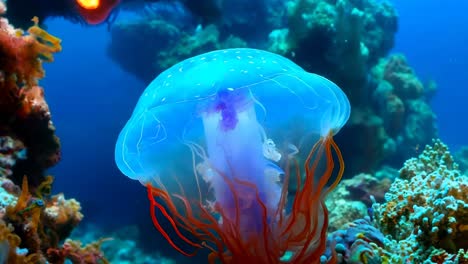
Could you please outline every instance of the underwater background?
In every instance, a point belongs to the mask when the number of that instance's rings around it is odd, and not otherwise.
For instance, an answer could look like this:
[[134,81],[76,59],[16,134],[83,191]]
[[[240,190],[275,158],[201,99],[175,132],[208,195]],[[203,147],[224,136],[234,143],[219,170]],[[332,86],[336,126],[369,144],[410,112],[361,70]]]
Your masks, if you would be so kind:
[[[171,247],[154,227],[150,217],[146,189],[139,182],[130,180],[119,171],[114,160],[114,149],[120,131],[130,117],[138,99],[150,81],[163,70],[182,60],[211,50],[239,46],[265,49],[284,55],[309,71],[318,73],[338,83],[346,93],[360,82],[380,82],[379,77],[394,86],[401,84],[403,88],[395,107],[404,107],[407,112],[396,118],[384,109],[392,108],[380,99],[385,95],[366,91],[349,94],[352,106],[363,114],[349,123],[337,137],[337,142],[343,152],[346,168],[344,179],[330,199],[336,199],[329,208],[331,218],[356,221],[352,226],[366,226],[361,229],[337,234],[338,226],[330,227],[330,236],[350,247],[340,252],[343,256],[338,263],[468,263],[468,190],[466,170],[468,166],[467,84],[468,80],[468,18],[466,14],[468,2],[431,0],[425,1],[376,1],[372,0],[314,1],[289,0],[226,1],[223,7],[233,9],[223,17],[228,23],[217,22],[218,30],[208,31],[210,22],[201,22],[185,8],[171,3],[139,3],[121,10],[112,24],[89,25],[70,19],[52,16],[41,21],[41,26],[49,33],[61,39],[62,51],[54,54],[54,61],[43,65],[47,75],[40,80],[60,143],[60,161],[44,173],[54,175],[52,194],[62,193],[79,201],[84,218],[70,237],[88,243],[103,237],[115,237],[113,241],[104,241],[102,247],[110,263],[206,263],[206,254],[197,255],[194,260],[183,256]],[[392,212],[397,215],[411,205],[392,205],[390,198],[405,188],[402,180],[410,181],[408,170],[419,167],[404,161],[426,154],[434,160],[432,167],[420,171],[445,170],[437,174],[453,181],[445,186],[457,190],[437,195],[457,200],[458,209],[454,209],[457,223],[450,226],[453,238],[447,239],[430,235],[424,239],[409,240],[403,234],[412,233],[403,227],[390,226]],[[335,22],[328,20],[338,13],[338,2],[346,6],[346,25],[353,23],[351,9],[373,15],[379,29],[365,30],[359,33],[361,42],[368,41],[368,54],[357,78],[332,70],[340,66],[349,67],[344,72],[354,69],[353,63],[362,57],[345,56],[351,52],[339,44],[339,37],[315,46],[307,41],[328,40],[327,31],[316,33],[312,25],[325,28]],[[312,14],[304,38],[309,38],[301,49],[301,40],[297,40],[296,47],[284,47],[279,34],[276,39],[269,33],[288,26],[285,2],[309,2],[300,12]],[[354,233],[369,235],[372,246],[352,247]],[[322,51],[334,54],[324,59],[326,66],[309,65]],[[404,120],[394,127],[384,120],[414,119],[414,125]],[[442,157],[447,147],[455,158]],[[245,20],[254,22],[259,28],[246,27]],[[435,209],[435,205],[427,200],[423,207]],[[255,21],[246,14],[258,11]],[[230,29],[240,40],[229,39]],[[338,200],[348,203],[347,207],[336,206]],[[387,71],[398,72],[392,77],[385,77]],[[414,135],[408,136],[407,128],[412,126]],[[410,248],[398,250],[397,242]],[[394,242],[384,240],[384,235],[390,235]],[[81,263],[103,263],[97,257],[95,261]],[[408,109],[418,113],[409,117]],[[395,215],[394,221],[401,223],[402,219]],[[186,34],[199,37],[187,40]],[[359,218],[366,218],[368,222],[358,222]],[[16,179],[14,183],[21,187],[21,181]],[[378,201],[369,200],[372,194]],[[354,29],[345,29],[349,35]]]

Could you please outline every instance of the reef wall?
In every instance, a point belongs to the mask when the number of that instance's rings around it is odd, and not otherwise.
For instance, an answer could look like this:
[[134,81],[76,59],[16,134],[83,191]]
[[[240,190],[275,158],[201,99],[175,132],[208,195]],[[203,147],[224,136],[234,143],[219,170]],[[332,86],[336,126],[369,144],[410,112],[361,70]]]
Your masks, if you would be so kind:
[[83,247],[78,241],[65,240],[82,220],[80,203],[74,199],[66,199],[63,193],[52,195],[53,177],[46,174],[46,170],[60,161],[60,142],[56,135],[51,113],[44,96],[44,90],[40,85],[40,80],[45,74],[42,62],[52,62],[54,53],[61,51],[61,41],[38,26],[38,18],[33,18],[27,33],[13,27],[3,15],[7,12],[6,4],[0,0],[0,203],[0,263],[64,263],[67,258],[74,263],[104,263],[108,263],[100,250],[100,241]]

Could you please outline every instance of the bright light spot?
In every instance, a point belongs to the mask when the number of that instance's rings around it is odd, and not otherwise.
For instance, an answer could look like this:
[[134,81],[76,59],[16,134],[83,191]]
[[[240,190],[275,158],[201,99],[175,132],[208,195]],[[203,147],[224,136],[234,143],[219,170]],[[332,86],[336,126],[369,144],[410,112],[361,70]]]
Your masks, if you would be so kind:
[[90,10],[96,9],[100,6],[101,2],[100,0],[76,0],[76,1],[82,8]]

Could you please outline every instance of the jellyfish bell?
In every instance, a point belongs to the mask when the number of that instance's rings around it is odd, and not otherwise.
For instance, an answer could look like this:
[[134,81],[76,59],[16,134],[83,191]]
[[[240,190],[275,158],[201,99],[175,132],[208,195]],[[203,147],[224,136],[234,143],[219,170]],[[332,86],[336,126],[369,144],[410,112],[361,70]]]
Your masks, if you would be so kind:
[[[323,201],[324,195],[337,184],[343,172],[344,165],[338,148],[332,138],[348,120],[350,112],[349,101],[339,87],[323,77],[307,72],[286,58],[269,52],[252,49],[228,49],[210,52],[182,61],[162,73],[149,85],[140,98],[131,117],[119,135],[115,150],[115,158],[118,168],[128,177],[139,181],[146,187],[154,225],[174,248],[187,255],[192,254],[181,249],[181,245],[162,228],[155,212],[160,212],[180,239],[195,249],[205,247],[211,250],[210,263],[217,259],[224,263],[237,263],[254,260],[259,263],[281,263],[284,252],[292,252],[291,263],[319,263],[319,257],[325,249],[325,238],[328,216]],[[288,184],[294,181],[297,185],[291,206],[287,206]],[[198,240],[192,241],[183,232],[190,232]],[[337,160],[339,170],[334,169]]]

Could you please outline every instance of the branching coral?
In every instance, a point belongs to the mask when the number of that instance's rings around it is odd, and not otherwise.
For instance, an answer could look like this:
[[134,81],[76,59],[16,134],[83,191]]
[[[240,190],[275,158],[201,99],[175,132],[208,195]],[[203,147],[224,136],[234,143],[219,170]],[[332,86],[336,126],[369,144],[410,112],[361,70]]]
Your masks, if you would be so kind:
[[[400,171],[400,176],[392,185],[385,197],[387,202],[380,204],[375,204],[374,209],[382,231],[391,236],[391,239],[410,245],[410,248],[398,249],[402,259],[419,263],[431,258],[439,259],[442,255],[446,261],[458,258],[468,249],[468,198],[468,176],[460,174],[458,167],[449,152],[447,146],[438,140],[434,140],[433,146],[427,146],[419,157],[408,160]],[[389,247],[395,246],[395,242],[388,242]],[[407,252],[415,251],[410,254],[402,256]]]

